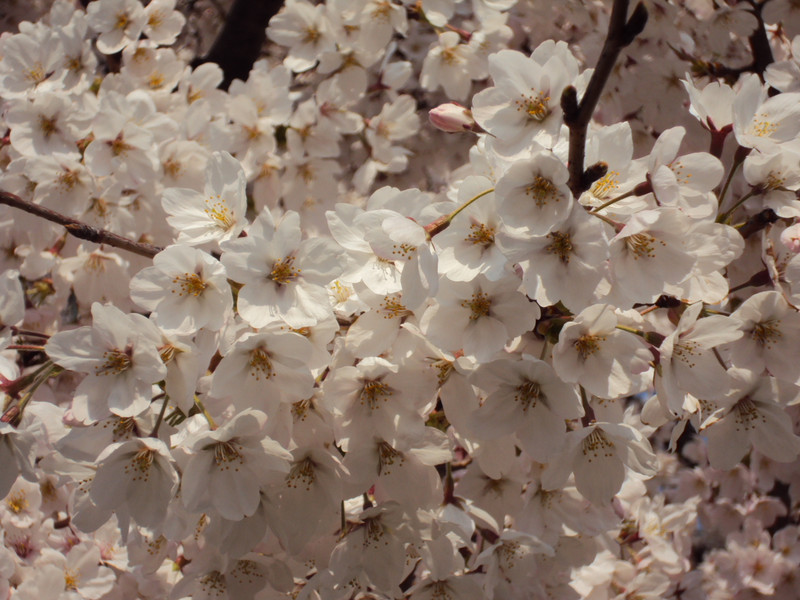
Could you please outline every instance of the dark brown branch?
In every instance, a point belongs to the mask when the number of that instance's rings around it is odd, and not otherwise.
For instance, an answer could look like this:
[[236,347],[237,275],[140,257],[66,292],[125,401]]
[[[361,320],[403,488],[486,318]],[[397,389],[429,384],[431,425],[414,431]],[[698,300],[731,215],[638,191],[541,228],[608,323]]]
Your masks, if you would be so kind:
[[0,203],[17,208],[65,227],[70,234],[78,238],[99,244],[104,244],[129,251],[151,259],[163,249],[160,247],[145,243],[137,242],[111,232],[93,227],[76,219],[71,218],[44,207],[25,200],[9,192],[0,191]]
[[762,11],[764,3],[753,3],[753,14],[757,19],[758,23],[756,28],[748,39],[753,59],[750,67],[753,72],[757,73],[763,82],[763,76],[766,69],[774,60],[762,15]]
[[208,54],[204,57],[195,59],[192,63],[193,68],[207,62],[217,63],[225,73],[221,87],[226,90],[234,79],[246,80],[254,62],[258,59],[266,39],[266,28],[271,17],[278,13],[283,5],[283,0],[235,0],[226,18],[225,23]]
[[577,93],[571,86],[565,89],[562,95],[562,107],[564,114],[564,121],[570,130],[569,143],[569,169],[570,173],[569,186],[576,197],[588,189],[584,172],[585,144],[588,126],[607,81],[622,49],[631,43],[644,28],[647,21],[647,10],[641,2],[636,7],[628,20],[627,16],[629,0],[614,0],[607,36],[595,69],[580,103],[577,102]]
[[752,235],[760,231],[778,220],[779,218],[772,209],[765,209],[749,218],[738,230],[742,237],[746,239]]

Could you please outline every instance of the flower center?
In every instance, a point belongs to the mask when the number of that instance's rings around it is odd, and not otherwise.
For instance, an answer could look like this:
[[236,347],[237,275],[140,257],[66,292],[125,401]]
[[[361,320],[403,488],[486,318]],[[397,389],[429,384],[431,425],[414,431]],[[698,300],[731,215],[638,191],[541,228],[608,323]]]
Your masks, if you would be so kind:
[[77,591],[79,582],[79,574],[74,570],[64,568],[64,580],[65,590],[72,591]]
[[560,232],[550,232],[546,237],[551,240],[551,243],[545,248],[548,253],[556,255],[563,264],[569,264],[571,256],[574,249],[569,234]]
[[312,460],[307,457],[293,464],[287,477],[286,481],[287,487],[293,488],[297,488],[301,486],[305,487],[306,491],[310,491],[316,479],[315,466]]
[[6,505],[11,512],[18,514],[22,512],[29,507],[29,502],[24,491],[20,491],[9,495],[6,501]]
[[461,306],[471,310],[470,321],[475,321],[482,317],[489,315],[491,306],[491,300],[487,294],[483,292],[475,292],[469,300],[465,300],[461,302]]
[[516,100],[517,111],[526,113],[529,119],[538,122],[544,121],[551,112],[548,103],[551,98],[543,92],[538,92],[532,89],[529,95],[522,94],[520,99]]
[[132,458],[129,464],[124,467],[125,474],[131,476],[131,480],[135,481],[139,480],[146,483],[149,479],[149,471],[155,459],[155,452],[147,448],[143,448],[136,453]]
[[749,396],[746,396],[738,401],[734,407],[733,412],[735,412],[734,422],[737,431],[750,431],[755,429],[758,421],[761,421],[764,425],[766,422],[765,417],[760,414],[756,406]]
[[148,18],[147,25],[152,28],[157,28],[163,23],[165,16],[162,11],[155,10]]
[[767,115],[765,113],[761,113],[757,116],[759,120],[754,122],[751,129],[754,135],[761,137],[769,137],[776,131],[778,127],[777,123],[772,122],[767,119]]
[[495,240],[495,229],[487,226],[482,223],[473,223],[470,227],[471,232],[465,239],[465,241],[470,242],[474,245],[480,245],[487,248],[493,244]]
[[225,576],[218,571],[212,571],[201,578],[199,582],[202,589],[209,597],[220,597],[227,594],[227,588]]
[[[627,247],[634,255],[634,260],[638,260],[640,258],[655,258],[655,250],[654,250],[656,239],[649,235],[642,233],[638,233],[625,238],[625,240]],[[667,245],[662,241],[658,241],[663,246]]]
[[123,156],[129,151],[133,149],[133,146],[125,142],[124,138],[122,133],[119,133],[115,139],[106,143],[110,146],[111,152],[114,157]]
[[526,380],[516,388],[516,392],[514,396],[514,400],[521,403],[523,412],[527,412],[528,408],[535,408],[537,401],[542,397],[540,383],[529,380]]
[[174,289],[170,292],[174,294],[177,292],[179,296],[190,295],[196,297],[200,296],[209,285],[203,280],[199,274],[195,273],[185,273],[172,279],[174,284],[178,285],[177,289]]
[[49,139],[52,135],[58,131],[57,122],[57,117],[47,117],[43,115],[39,115],[39,126],[42,133],[45,139]]
[[392,447],[389,443],[383,441],[378,444],[377,452],[378,454],[378,475],[386,474],[387,475],[391,473],[391,468],[396,461],[398,466],[402,466],[404,459],[404,455]]
[[366,380],[360,393],[359,398],[361,405],[365,405],[374,410],[380,407],[381,401],[386,402],[393,393],[390,387],[386,384],[377,380]]
[[755,323],[751,332],[752,339],[761,347],[767,349],[771,349],[774,341],[782,337],[782,333],[779,329],[780,324],[780,320],[770,320],[762,322]]
[[552,181],[540,175],[536,175],[531,183],[525,189],[526,195],[531,196],[539,209],[548,203],[551,200],[560,201],[560,195],[556,186]]
[[688,340],[675,345],[673,349],[673,356],[685,363],[688,367],[693,368],[696,364],[694,361],[695,356],[699,353],[697,349],[699,348],[699,343]]
[[38,84],[45,80],[47,76],[42,65],[40,63],[36,63],[33,67],[25,72],[25,78],[28,80]]
[[412,313],[400,301],[400,294],[396,294],[392,296],[386,295],[380,306],[380,310],[384,313],[384,318],[389,319],[408,316]]
[[602,336],[590,335],[587,334],[582,336],[576,340],[573,344],[575,348],[584,360],[596,352],[599,348],[599,342],[604,341],[606,337]]
[[582,454],[587,457],[588,462],[592,462],[592,460],[598,458],[602,455],[608,458],[614,456],[614,444],[606,436],[602,429],[596,428],[582,441]]
[[206,200],[206,207],[204,211],[215,223],[217,227],[225,231],[230,230],[234,225],[234,221],[233,216],[225,200],[218,194]]
[[258,382],[262,378],[269,380],[275,375],[272,366],[269,353],[263,348],[256,348],[251,353],[249,363],[251,377],[252,375]]
[[136,423],[134,417],[121,417],[116,419],[112,429],[112,440],[116,442],[132,438],[136,428]]
[[418,247],[407,243],[402,243],[400,244],[393,244],[392,250],[392,254],[408,260],[412,258]]
[[295,258],[294,256],[288,256],[283,259],[275,262],[268,278],[280,285],[285,285],[292,281],[296,280],[302,270],[293,266]]
[[618,178],[620,174],[618,171],[609,171],[600,179],[593,184],[591,188],[591,193],[598,198],[604,198],[608,196],[619,187],[619,182]]
[[305,35],[303,39],[303,43],[309,43],[314,44],[320,39],[321,35],[320,31],[316,27],[310,26],[305,28]]
[[131,368],[132,364],[131,356],[132,348],[128,348],[125,352],[118,349],[114,349],[104,352],[103,357],[106,361],[101,365],[95,367],[95,375],[117,375]]
[[[239,451],[243,447],[236,445],[235,440],[230,440],[225,442],[219,442],[214,445],[214,457],[217,467],[221,470],[228,470],[232,467],[228,464],[237,461],[240,465],[244,463],[244,459]],[[234,471],[239,471],[239,467],[235,465]]]

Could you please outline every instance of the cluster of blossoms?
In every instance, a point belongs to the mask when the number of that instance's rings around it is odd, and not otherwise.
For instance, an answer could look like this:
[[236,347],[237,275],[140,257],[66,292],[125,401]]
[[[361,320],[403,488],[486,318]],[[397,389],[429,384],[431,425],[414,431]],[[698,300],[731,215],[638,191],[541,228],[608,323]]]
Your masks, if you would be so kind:
[[[223,90],[224,71],[217,64],[193,61],[180,36],[187,19],[173,0],[57,0],[40,20],[0,36],[0,599],[793,599],[800,595],[800,11],[796,3],[652,0],[598,89],[603,37],[628,2],[545,3],[521,0],[288,0],[267,26],[269,55]],[[600,97],[584,140],[570,98]]]

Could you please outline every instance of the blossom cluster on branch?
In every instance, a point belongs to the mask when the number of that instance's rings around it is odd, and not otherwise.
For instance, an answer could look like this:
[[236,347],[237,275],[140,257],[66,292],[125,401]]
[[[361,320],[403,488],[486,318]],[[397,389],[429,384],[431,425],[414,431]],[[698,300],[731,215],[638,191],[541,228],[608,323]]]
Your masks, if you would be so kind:
[[19,28],[0,36],[0,495],[0,599],[258,599],[702,599],[798,598],[800,582],[800,34],[798,3],[779,0],[683,0],[537,2],[533,0],[290,0],[269,20],[265,52],[242,81],[197,58],[182,31],[194,7],[169,0],[56,0],[36,23],[17,5]]

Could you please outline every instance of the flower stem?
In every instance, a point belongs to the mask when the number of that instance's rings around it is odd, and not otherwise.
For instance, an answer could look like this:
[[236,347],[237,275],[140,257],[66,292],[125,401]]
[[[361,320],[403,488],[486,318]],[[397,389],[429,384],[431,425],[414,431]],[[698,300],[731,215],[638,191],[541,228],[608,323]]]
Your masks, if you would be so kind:
[[151,259],[163,249],[147,243],[137,242],[106,230],[93,227],[83,222],[64,215],[40,205],[24,200],[14,194],[0,190],[0,203],[17,208],[65,227],[70,234],[78,238],[99,244],[105,244],[132,252]]
[[194,394],[194,401],[209,424],[211,430],[215,430],[217,427],[212,417],[205,407],[200,399]]
[[608,201],[604,203],[599,206],[593,208],[591,212],[594,212],[602,210],[616,203],[617,202],[632,196],[634,196],[635,190],[633,189],[629,191]]
[[439,218],[433,221],[424,227],[429,239],[445,229],[449,226],[453,218],[477,200],[495,191],[495,188],[490,188],[478,194],[449,214]]
[[168,394],[164,394],[164,400],[156,421],[155,425],[149,436],[154,438],[158,437],[158,432],[165,415],[166,410],[169,400]]
[[747,193],[740,199],[728,210],[718,216],[716,220],[717,223],[726,223],[730,218],[733,214],[735,210],[739,208],[744,202],[755,195],[755,189]]
[[31,385],[15,407],[14,421],[12,424],[17,425],[22,417],[25,408],[40,385],[43,383],[53,374],[61,371],[61,367],[55,364],[51,361],[47,361],[43,367],[36,371],[37,374]]
[[723,202],[733,178],[739,167],[743,164],[746,154],[737,152],[734,159],[734,162],[721,190],[718,199],[719,206],[721,206]]

